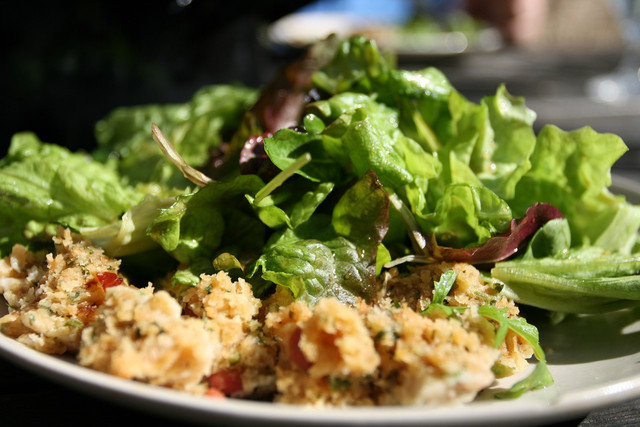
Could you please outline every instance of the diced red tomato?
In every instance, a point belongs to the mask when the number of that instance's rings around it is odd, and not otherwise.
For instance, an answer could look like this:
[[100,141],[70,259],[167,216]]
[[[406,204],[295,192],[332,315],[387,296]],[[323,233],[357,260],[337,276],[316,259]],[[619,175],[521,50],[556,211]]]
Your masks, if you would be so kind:
[[306,357],[302,351],[299,346],[299,342],[301,337],[301,329],[297,328],[291,336],[288,348],[289,352],[289,356],[292,362],[297,365],[301,368],[306,370],[311,367],[312,363],[308,361]]
[[223,370],[212,374],[209,378],[209,382],[210,390],[213,389],[217,390],[227,396],[243,390],[243,385],[242,378],[239,372],[232,370]]
[[119,285],[123,283],[123,278],[115,273],[111,272],[101,272],[96,275],[103,288],[107,288]]
[[210,388],[205,392],[205,396],[212,398],[218,399],[222,399],[226,398],[225,394],[223,393],[219,390],[215,388]]

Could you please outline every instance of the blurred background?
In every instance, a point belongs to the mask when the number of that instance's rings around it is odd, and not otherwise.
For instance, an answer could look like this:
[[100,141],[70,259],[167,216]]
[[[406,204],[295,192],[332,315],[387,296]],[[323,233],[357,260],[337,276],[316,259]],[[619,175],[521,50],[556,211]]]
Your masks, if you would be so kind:
[[620,134],[632,149],[616,167],[624,172],[640,167],[640,87],[637,74],[640,63],[640,7],[637,0],[395,0],[248,1],[162,0],[146,1],[77,1],[54,2],[33,0],[28,2],[2,1],[0,21],[3,43],[0,72],[0,82],[4,105],[0,119],[0,146],[3,156],[15,131],[32,130],[43,140],[77,149],[94,147],[93,124],[119,105],[184,102],[202,85],[235,82],[253,86],[265,85],[279,68],[298,55],[310,43],[333,32],[343,36],[362,32],[376,39],[382,47],[396,54],[399,67],[413,69],[435,66],[441,69],[461,93],[476,101],[505,82],[510,93],[526,97],[528,105],[538,113],[537,127],[551,122],[567,130],[588,124],[600,131]]

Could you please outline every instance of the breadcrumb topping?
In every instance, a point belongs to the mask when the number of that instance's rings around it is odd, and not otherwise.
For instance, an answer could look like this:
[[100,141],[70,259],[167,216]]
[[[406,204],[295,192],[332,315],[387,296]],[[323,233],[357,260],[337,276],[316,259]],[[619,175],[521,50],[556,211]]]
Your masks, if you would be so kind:
[[[322,298],[314,305],[294,300],[287,288],[281,288],[264,300],[255,297],[250,284],[241,278],[234,281],[225,271],[201,276],[199,282],[186,290],[133,286],[119,272],[120,262],[105,255],[100,249],[64,230],[54,239],[55,253],[32,253],[19,244],[0,263],[0,290],[11,311],[0,319],[1,332],[43,353],[75,355],[81,365],[124,378],[198,394],[244,398],[272,399],[277,402],[310,405],[439,405],[469,401],[495,381],[497,373],[508,376],[524,368],[533,352],[531,346],[511,331],[501,345],[495,348],[496,324],[479,314],[477,308],[489,302],[506,310],[507,317],[518,318],[518,307],[483,280],[476,268],[464,263],[440,263],[413,267],[407,275],[393,268],[383,274],[376,297],[368,303],[360,299],[354,306],[332,298]],[[437,311],[423,312],[433,300],[434,282],[448,269],[456,271],[456,282],[444,301],[451,307],[465,307],[449,316]]]

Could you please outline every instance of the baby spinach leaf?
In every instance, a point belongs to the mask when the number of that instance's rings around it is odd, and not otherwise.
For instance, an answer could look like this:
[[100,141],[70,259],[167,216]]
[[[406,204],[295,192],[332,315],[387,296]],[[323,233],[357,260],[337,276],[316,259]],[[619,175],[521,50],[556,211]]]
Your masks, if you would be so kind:
[[256,203],[254,197],[247,194],[245,197],[256,213],[259,219],[266,225],[271,228],[278,228],[284,226],[292,227],[291,222],[289,217],[286,212],[277,206],[271,196],[268,196]]
[[179,196],[174,204],[160,213],[149,226],[147,233],[168,252],[172,254],[178,261],[188,264],[195,259],[203,257],[210,257],[222,242],[227,218],[236,216],[235,210],[240,209],[244,206],[249,207],[245,199],[245,194],[255,194],[263,185],[262,179],[254,175],[241,175],[228,182],[214,182],[189,195]]
[[331,219],[320,215],[312,217],[295,229],[286,230],[270,241],[266,250],[256,262],[250,276],[254,276],[260,268],[262,278],[290,289],[295,297],[313,304],[322,296],[333,296],[345,302],[353,303],[358,296],[369,300],[375,291],[376,260],[379,246],[386,233],[389,200],[373,172],[369,172],[346,191],[335,206]]
[[567,253],[571,246],[571,238],[570,229],[566,218],[556,218],[549,221],[540,228],[533,236],[530,241],[525,254],[523,255],[523,259],[529,259],[549,257],[560,256]]
[[[326,198],[335,186],[332,182],[320,183],[319,184],[306,182],[306,183],[296,180],[289,185],[285,185],[275,193],[262,199],[257,204],[254,197],[246,195],[248,201],[262,222],[269,227],[275,229],[285,226],[291,228],[295,228],[309,219],[318,207]],[[310,189],[305,191],[306,187]]]
[[300,240],[276,245],[267,250],[259,259],[257,265],[262,267],[262,278],[290,289],[295,297],[314,304],[319,298],[333,296],[344,302],[353,303],[356,297],[370,298],[374,291],[375,282],[368,265],[361,257],[361,252],[353,243],[342,237],[338,237],[324,242],[311,239]]
[[341,168],[337,168],[334,160],[327,151],[323,145],[323,138],[318,135],[299,132],[289,129],[281,129],[270,138],[266,138],[264,142],[265,150],[273,163],[280,169],[285,169],[291,165],[299,158],[306,153],[310,154],[312,161],[296,171],[296,173],[310,180],[317,182],[340,182],[344,180],[343,172]]
[[335,186],[333,182],[324,182],[319,184],[314,188],[304,193],[299,201],[294,204],[290,214],[291,222],[291,226],[294,228],[306,222],[313,215],[316,210],[332,191]]
[[360,248],[365,250],[369,256],[374,255],[378,246],[386,234],[388,227],[389,199],[375,173],[369,171],[348,190],[339,200],[333,209],[332,220],[332,226],[336,233],[358,244]]

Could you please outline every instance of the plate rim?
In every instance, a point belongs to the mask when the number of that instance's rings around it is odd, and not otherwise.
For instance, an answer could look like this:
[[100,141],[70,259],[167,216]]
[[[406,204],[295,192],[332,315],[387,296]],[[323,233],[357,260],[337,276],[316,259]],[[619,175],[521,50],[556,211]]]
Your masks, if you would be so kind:
[[[391,423],[404,426],[415,425],[466,425],[523,423],[551,422],[585,415],[589,412],[640,397],[640,371],[624,380],[609,380],[559,397],[554,395],[553,387],[528,393],[533,398],[505,401],[487,400],[452,406],[448,405],[435,407],[312,407],[235,399],[218,400],[121,378],[78,365],[69,358],[48,355],[37,351],[0,333],[0,356],[31,372],[63,385],[121,405],[146,412],[160,412],[169,417],[198,422],[209,422],[213,420],[235,425],[246,425],[258,422],[265,425],[291,425],[303,423],[307,425],[334,425],[338,423],[348,425],[387,425]],[[632,179],[618,175],[612,175],[612,191],[640,198],[640,184]],[[452,408],[456,409],[452,417]]]
[[538,399],[502,401],[486,401],[436,407],[351,407],[345,408],[323,407],[310,407],[233,399],[218,400],[121,378],[80,366],[68,360],[36,351],[0,333],[0,356],[38,375],[46,377],[55,382],[112,402],[145,412],[160,412],[173,418],[188,419],[195,422],[222,421],[231,425],[246,425],[257,422],[268,425],[294,425],[300,423],[325,426],[339,423],[345,425],[387,425],[391,422],[401,426],[420,425],[476,425],[490,423],[494,425],[525,421],[530,423],[549,422],[582,416],[591,411],[640,397],[640,373],[621,381],[607,381],[571,394],[569,399],[555,399],[548,389],[529,393],[538,395]]

